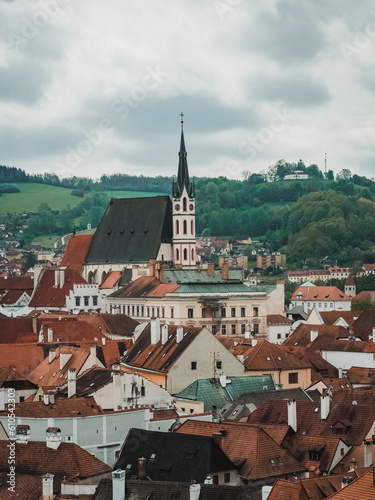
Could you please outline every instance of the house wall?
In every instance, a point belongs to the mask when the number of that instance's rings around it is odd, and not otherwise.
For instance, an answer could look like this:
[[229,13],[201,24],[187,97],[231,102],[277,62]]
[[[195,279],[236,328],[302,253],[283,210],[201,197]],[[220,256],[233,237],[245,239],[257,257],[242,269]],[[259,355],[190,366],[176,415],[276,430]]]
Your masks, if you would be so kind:
[[[282,370],[246,370],[245,375],[252,376],[256,375],[260,375],[273,374],[274,378],[276,384],[282,384],[283,389],[296,388],[300,387],[305,389],[311,385],[311,368],[303,368],[305,369],[298,368],[300,369]],[[298,383],[289,383],[289,373],[298,373]]]
[[322,311],[326,312],[331,311],[351,311],[351,301],[341,300],[343,301],[336,301],[328,300],[326,301],[322,300],[316,301],[308,300],[310,301],[300,300],[293,300],[291,303],[290,308],[297,306],[302,306],[304,311],[308,314],[315,306],[318,311]]
[[[88,284],[74,284],[73,289],[70,294],[66,299],[66,305],[67,309],[73,312],[73,314],[78,314],[81,310],[86,312],[93,309],[102,312],[106,312],[106,298],[99,289],[98,285]],[[76,305],[76,298],[80,299],[79,300],[79,305]],[[89,302],[85,305],[85,296]],[[94,302],[94,297],[96,297],[96,305]]]
[[321,353],[322,357],[338,368],[346,369],[347,370],[354,366],[366,368],[375,368],[374,353],[364,352],[333,351],[330,351],[322,349]]
[[[283,324],[279,325],[269,325],[268,328],[268,341],[272,343],[278,344],[282,344],[287,337],[289,336],[291,328],[291,325]],[[277,337],[280,336],[280,338]]]
[[[167,389],[170,394],[175,394],[181,391],[190,384],[196,380],[202,378],[210,378],[214,377],[214,372],[217,376],[223,373],[229,376],[244,376],[244,368],[241,362],[226,349],[207,329],[203,329],[200,333],[191,343],[171,367],[168,374],[168,384]],[[214,355],[215,361],[221,361],[221,368],[214,371]],[[196,362],[196,369],[192,369],[192,362]]]
[[330,473],[343,459],[348,453],[350,451],[351,447],[347,445],[341,440],[340,440],[333,458],[332,461],[330,468],[328,472]]

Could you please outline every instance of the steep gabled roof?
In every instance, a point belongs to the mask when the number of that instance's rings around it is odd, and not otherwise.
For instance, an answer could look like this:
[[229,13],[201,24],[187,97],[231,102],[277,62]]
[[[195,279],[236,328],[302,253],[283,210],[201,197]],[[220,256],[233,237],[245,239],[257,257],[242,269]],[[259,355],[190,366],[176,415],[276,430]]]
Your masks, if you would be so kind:
[[58,270],[50,269],[46,269],[30,302],[28,307],[64,307],[66,304],[66,298],[73,289],[74,284],[88,284],[79,273],[73,269],[64,269],[64,282],[62,286],[55,286],[55,272],[59,272]]
[[27,291],[32,291],[34,287],[34,281],[32,277],[26,276],[15,277],[9,276],[11,277],[0,277],[0,295],[6,291],[14,290]]
[[290,301],[296,301],[300,300],[307,301],[351,301],[351,297],[349,297],[343,292],[334,286],[308,286],[305,284],[299,287],[293,294]]
[[125,263],[147,262],[151,259],[156,259],[161,243],[172,243],[172,206],[169,196],[150,197],[125,199],[112,199],[105,212],[93,237],[89,251],[86,258],[86,264]]
[[350,327],[356,321],[363,311],[355,311],[320,311],[320,315],[323,320],[324,324],[329,325],[334,325],[341,317]]
[[185,350],[201,332],[202,328],[197,327],[193,328],[182,327],[184,333],[181,341],[177,343],[177,329],[180,327],[173,325],[168,325],[168,339],[164,345],[160,339],[155,345],[151,344],[151,326],[149,323],[146,327],[127,354],[124,359],[124,363],[133,367],[143,368],[149,370],[167,373],[171,367]]
[[43,346],[32,343],[12,344],[1,344],[0,353],[0,367],[8,367],[13,365],[17,367],[17,372],[21,375],[27,377],[30,372],[44,359],[44,355]]
[[272,315],[267,315],[267,324],[268,326],[279,325],[292,325],[293,321],[286,317],[281,315],[282,314],[270,314]]
[[[308,347],[315,351],[322,348],[322,346],[330,345],[333,342],[340,338],[347,339],[349,335],[349,331],[345,328],[341,326],[331,325],[319,325],[301,324],[283,343],[284,346],[301,346]],[[312,330],[318,332],[318,336],[311,343],[311,334]],[[346,339],[345,342],[352,343]]]
[[325,500],[327,496],[339,491],[342,487],[342,482],[343,478],[348,476],[355,477],[355,473],[347,473],[344,475],[334,474],[329,476],[306,478],[293,482],[282,479],[278,479],[274,484],[272,489],[268,497],[268,500]]
[[137,279],[126,286],[122,287],[118,290],[109,295],[109,297],[126,298],[141,298],[146,296],[159,285],[162,284],[160,280],[154,276],[142,276]]
[[273,477],[297,472],[305,470],[304,466],[297,461],[289,452],[284,449],[273,439],[262,428],[242,423],[230,423],[226,422],[220,423],[188,420],[177,429],[177,433],[195,434],[207,436],[217,435],[217,441],[224,452],[234,463],[238,464],[240,468],[241,476],[253,480],[269,477]]
[[60,265],[65,266],[76,271],[81,275],[83,268],[83,264],[86,258],[93,236],[94,235],[79,235],[73,234],[70,238]]
[[344,488],[340,491],[331,495],[332,496],[327,497],[327,500],[375,500],[374,472],[370,471],[361,476],[350,483]]

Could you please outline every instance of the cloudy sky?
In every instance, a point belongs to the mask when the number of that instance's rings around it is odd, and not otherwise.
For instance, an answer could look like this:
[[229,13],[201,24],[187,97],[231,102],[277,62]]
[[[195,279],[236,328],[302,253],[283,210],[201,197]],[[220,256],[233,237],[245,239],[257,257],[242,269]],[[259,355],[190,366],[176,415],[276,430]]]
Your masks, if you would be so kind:
[[336,173],[345,167],[360,175],[373,176],[375,125],[374,100],[375,74],[375,7],[372,1],[324,0],[156,0],[39,0],[3,0],[0,4],[0,153],[0,164],[19,167],[29,172],[53,172],[61,176],[89,176],[97,179],[106,172],[151,175],[172,175],[176,173],[181,111],[185,114],[185,133],[190,173],[197,176],[225,176],[240,179],[243,171],[260,172],[282,158],[291,162],[302,158],[307,165],[314,163],[324,170],[324,156],[327,152],[327,165]]

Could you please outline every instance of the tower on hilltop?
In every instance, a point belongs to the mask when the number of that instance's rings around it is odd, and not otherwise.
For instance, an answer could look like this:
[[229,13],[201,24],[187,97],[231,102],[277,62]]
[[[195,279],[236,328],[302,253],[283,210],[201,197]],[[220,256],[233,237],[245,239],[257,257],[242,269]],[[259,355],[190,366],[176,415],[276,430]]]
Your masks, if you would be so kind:
[[190,181],[187,162],[187,154],[185,146],[183,127],[183,113],[181,113],[181,137],[177,180],[173,181],[172,187],[173,217],[173,258],[175,265],[184,268],[194,268],[196,265],[196,248],[195,225],[195,187],[194,182]]

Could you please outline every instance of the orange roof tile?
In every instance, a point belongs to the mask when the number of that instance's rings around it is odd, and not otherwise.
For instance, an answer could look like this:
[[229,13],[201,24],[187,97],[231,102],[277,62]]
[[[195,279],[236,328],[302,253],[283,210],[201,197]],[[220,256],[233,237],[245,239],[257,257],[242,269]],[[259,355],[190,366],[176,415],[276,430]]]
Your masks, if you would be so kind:
[[290,325],[294,322],[293,321],[286,317],[282,315],[278,314],[273,314],[271,315],[267,315],[267,325],[279,325],[281,324]]
[[72,235],[70,238],[64,254],[63,258],[61,262],[61,266],[66,266],[70,269],[77,271],[79,273],[81,273],[83,268],[83,264],[86,258],[93,236],[94,235]]
[[356,479],[350,483],[344,488],[340,491],[329,496],[326,500],[375,500],[375,496],[374,475],[373,471],[366,473],[362,476]]
[[116,284],[119,279],[120,279],[121,275],[121,271],[112,271],[106,278],[102,283],[99,288],[102,289],[112,289]]
[[351,298],[349,297],[343,292],[334,286],[300,286],[293,294],[290,301],[296,301],[300,300],[305,301],[318,301],[316,300],[325,301],[351,301]]
[[178,289],[181,286],[178,284],[161,284],[158,286],[153,290],[147,294],[147,296],[153,298],[157,298],[164,297],[166,293],[171,293]]
[[157,278],[153,276],[142,276],[137,279],[129,284],[112,293],[109,297],[134,298],[144,297],[156,287],[161,284],[161,281]]
[[0,351],[0,366],[5,367],[16,366],[17,372],[21,375],[27,377],[29,373],[39,365],[44,358],[43,346],[32,343],[24,343],[20,344],[1,344]]
[[241,475],[245,478],[255,480],[267,477],[273,477],[306,470],[304,466],[297,461],[291,454],[276,443],[262,428],[246,424],[236,423],[219,423],[188,420],[178,428],[176,432],[180,433],[210,436],[214,435],[217,439],[216,441],[228,457],[236,464],[240,466]]

